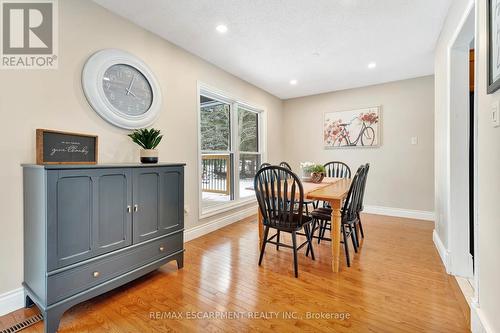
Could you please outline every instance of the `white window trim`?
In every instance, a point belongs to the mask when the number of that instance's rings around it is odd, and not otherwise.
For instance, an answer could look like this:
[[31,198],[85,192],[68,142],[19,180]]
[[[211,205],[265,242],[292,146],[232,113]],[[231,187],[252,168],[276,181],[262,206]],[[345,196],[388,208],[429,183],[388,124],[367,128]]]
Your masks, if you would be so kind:
[[[236,199],[225,203],[221,203],[208,208],[203,209],[202,190],[200,180],[202,176],[201,139],[200,130],[201,121],[200,110],[200,95],[214,98],[231,104],[231,123],[232,128],[238,128],[238,117],[233,117],[239,106],[259,114],[259,152],[261,155],[261,163],[267,161],[267,123],[268,113],[265,107],[255,105],[248,102],[241,98],[232,95],[197,80],[197,118],[198,154],[197,163],[198,177],[197,181],[198,195],[199,219],[202,219],[233,210],[239,207],[251,204],[256,202],[256,197],[239,198],[239,186],[234,186],[234,195]],[[234,182],[239,185],[239,172],[236,172],[239,165],[239,148],[238,131],[231,131],[231,145],[230,150],[233,154],[233,162]]]

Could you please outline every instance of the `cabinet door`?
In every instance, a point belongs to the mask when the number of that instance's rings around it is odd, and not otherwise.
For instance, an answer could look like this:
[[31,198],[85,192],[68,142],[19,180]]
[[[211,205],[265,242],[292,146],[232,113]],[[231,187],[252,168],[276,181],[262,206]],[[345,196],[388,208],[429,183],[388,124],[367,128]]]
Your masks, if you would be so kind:
[[94,175],[95,183],[95,202],[96,208],[94,212],[95,216],[94,242],[96,255],[115,250],[131,244],[132,240],[132,209],[131,205],[132,199],[132,192],[131,173],[130,169],[105,169],[99,171]]
[[169,167],[149,168],[134,168],[133,181],[133,200],[134,204],[133,227],[133,234],[134,243],[140,242],[166,234],[183,228],[183,177],[182,168],[174,167]]
[[81,169],[79,170],[48,170],[47,175],[47,219],[48,267],[49,271],[58,268],[78,262],[125,246],[131,243],[131,214],[127,213],[127,206],[131,204],[131,195],[130,172],[126,169]]
[[183,167],[171,167],[169,168],[164,168],[161,172],[160,178],[161,184],[160,228],[166,233],[172,232],[178,230],[183,229],[184,225],[184,184]]
[[160,197],[160,168],[137,168],[133,170],[133,201],[134,205],[133,222],[133,235],[134,243],[136,243],[159,236],[160,234],[160,213],[159,209]]

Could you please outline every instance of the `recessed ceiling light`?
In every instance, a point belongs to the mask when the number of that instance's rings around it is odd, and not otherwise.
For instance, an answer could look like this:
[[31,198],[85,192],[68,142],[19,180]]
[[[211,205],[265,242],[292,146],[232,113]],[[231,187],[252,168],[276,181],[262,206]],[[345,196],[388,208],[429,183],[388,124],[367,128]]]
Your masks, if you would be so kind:
[[220,33],[222,33],[222,34],[227,32],[228,31],[228,27],[226,25],[222,24],[216,26],[216,30]]
[[368,68],[370,69],[374,69],[377,65],[375,62],[371,62],[368,64]]
[[299,82],[295,79],[292,79],[292,81],[291,79],[289,83],[292,85],[295,85]]

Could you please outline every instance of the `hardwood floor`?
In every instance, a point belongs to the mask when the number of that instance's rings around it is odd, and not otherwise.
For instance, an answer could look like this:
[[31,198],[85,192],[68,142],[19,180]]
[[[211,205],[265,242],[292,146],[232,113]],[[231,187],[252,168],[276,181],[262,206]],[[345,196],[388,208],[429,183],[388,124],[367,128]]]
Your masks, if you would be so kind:
[[[256,218],[239,222],[187,243],[184,269],[177,271],[175,263],[165,265],[161,269],[116,290],[76,306],[64,314],[59,332],[169,332],[173,331],[228,332],[236,331],[295,332],[469,332],[466,321],[432,241],[433,223],[373,215],[364,215],[365,238],[358,254],[353,255],[352,266],[348,269],[342,256],[341,273],[331,272],[331,248],[329,243],[315,244],[316,262],[304,256],[305,247],[299,254],[299,278],[293,278],[293,258],[290,250],[282,248],[277,252],[274,246],[268,245],[262,266],[258,267],[258,239]],[[0,330],[9,326],[16,320],[31,316],[36,309],[20,310],[0,318]],[[22,332],[42,332],[42,324],[38,323]],[[230,315],[234,318],[214,318],[204,320],[192,317]],[[307,313],[312,313],[323,318],[309,319]],[[233,317],[243,312],[247,318]],[[254,318],[248,318],[251,311]]]

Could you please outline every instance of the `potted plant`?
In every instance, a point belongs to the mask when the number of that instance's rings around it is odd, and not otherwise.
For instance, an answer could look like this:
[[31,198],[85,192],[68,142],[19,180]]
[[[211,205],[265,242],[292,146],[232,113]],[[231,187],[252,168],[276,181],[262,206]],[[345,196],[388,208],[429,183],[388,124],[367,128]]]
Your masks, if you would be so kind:
[[153,128],[150,129],[142,129],[136,130],[132,133],[128,135],[132,140],[135,143],[141,147],[140,155],[141,163],[158,163],[158,152],[156,149],[162,139],[163,135],[160,135],[160,131]]
[[302,172],[302,180],[307,181],[311,181],[316,183],[320,183],[323,179],[325,175],[326,171],[324,166],[320,164],[316,164],[311,162],[305,162],[300,164],[300,165]]

